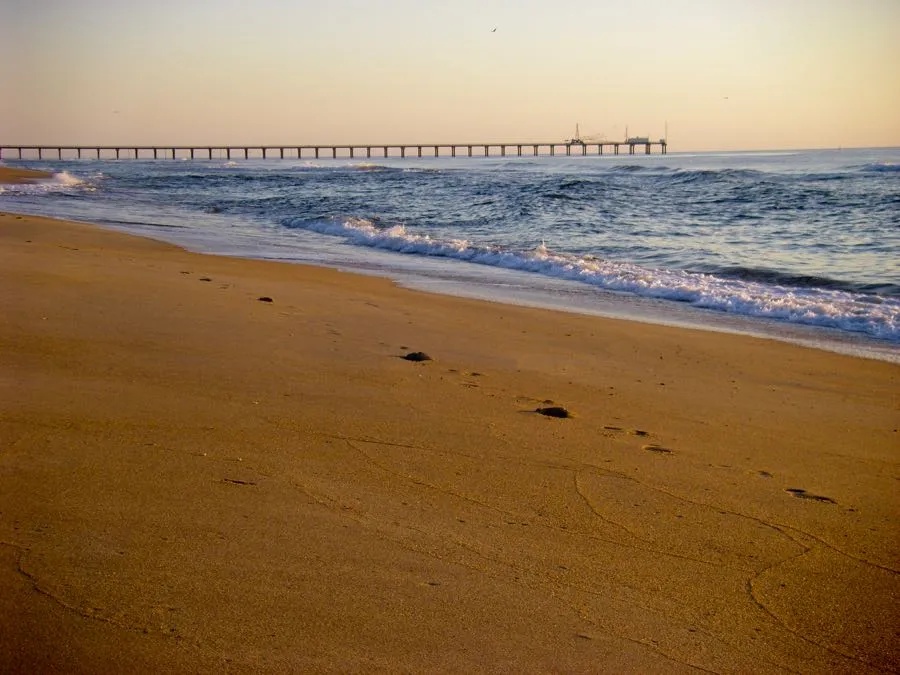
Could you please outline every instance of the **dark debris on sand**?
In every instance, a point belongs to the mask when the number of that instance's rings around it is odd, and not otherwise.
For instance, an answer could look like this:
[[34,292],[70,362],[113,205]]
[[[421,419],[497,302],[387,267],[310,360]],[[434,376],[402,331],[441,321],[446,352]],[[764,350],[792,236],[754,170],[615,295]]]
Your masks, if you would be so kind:
[[551,417],[562,418],[569,418],[573,417],[572,413],[562,406],[550,406],[546,407],[539,407],[534,411],[540,414]]
[[406,360],[410,361],[419,362],[429,361],[433,359],[427,354],[423,352],[419,351],[420,352],[412,352],[402,357]]

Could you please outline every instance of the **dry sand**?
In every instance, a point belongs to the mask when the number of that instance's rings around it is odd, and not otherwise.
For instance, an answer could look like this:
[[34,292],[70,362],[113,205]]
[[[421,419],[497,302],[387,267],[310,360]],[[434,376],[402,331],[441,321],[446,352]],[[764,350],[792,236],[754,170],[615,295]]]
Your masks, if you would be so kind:
[[[898,366],[747,337],[640,324],[431,295],[397,288],[387,280],[299,266],[191,254],[170,245],[77,224],[7,214],[0,217],[0,672],[695,672],[876,673],[900,668],[898,512]],[[560,420],[533,411],[562,405],[575,416]],[[400,357],[421,349],[434,360],[414,363]]]

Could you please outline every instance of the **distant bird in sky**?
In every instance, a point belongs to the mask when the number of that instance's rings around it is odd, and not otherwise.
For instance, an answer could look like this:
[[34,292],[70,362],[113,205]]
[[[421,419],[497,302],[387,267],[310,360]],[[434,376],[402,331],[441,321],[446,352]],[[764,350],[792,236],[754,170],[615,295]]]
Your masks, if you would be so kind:
[[490,31],[493,33],[497,31],[497,27],[495,27]]

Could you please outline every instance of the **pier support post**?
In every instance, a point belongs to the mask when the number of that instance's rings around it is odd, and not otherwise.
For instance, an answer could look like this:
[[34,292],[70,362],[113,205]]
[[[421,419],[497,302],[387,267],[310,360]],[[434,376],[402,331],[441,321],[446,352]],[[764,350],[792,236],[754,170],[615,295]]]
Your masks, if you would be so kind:
[[334,146],[331,148],[332,152],[332,158],[335,159],[336,159],[336,154],[337,148],[338,147]]
[[456,157],[456,146],[451,146],[451,157]]
[[249,151],[249,149],[247,148],[243,148],[244,158],[245,160],[248,159]]
[[42,159],[42,148],[38,147],[38,156],[39,160]]
[[467,146],[465,147],[467,147],[468,157],[472,157],[473,151],[473,149],[471,145]]
[[549,146],[550,156],[555,156],[555,146],[556,145],[552,144]]
[[489,147],[490,146],[486,145],[484,147],[484,156],[487,157],[489,156]]

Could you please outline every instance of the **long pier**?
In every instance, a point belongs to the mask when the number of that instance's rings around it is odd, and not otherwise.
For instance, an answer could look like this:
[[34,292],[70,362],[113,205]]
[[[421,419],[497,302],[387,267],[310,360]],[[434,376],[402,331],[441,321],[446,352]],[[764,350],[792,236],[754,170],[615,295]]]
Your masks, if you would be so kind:
[[[475,157],[569,156],[603,155],[606,148],[606,154],[618,155],[627,151],[628,155],[651,154],[652,147],[657,146],[660,154],[667,154],[667,143],[665,139],[655,141],[630,139],[623,141],[591,141],[484,143],[380,144],[294,145],[213,145],[193,146],[177,145],[161,146],[139,145],[118,146],[100,145],[83,146],[73,145],[0,145],[0,159],[101,159],[275,159],[368,158]],[[9,156],[13,152],[17,153],[14,158]]]

